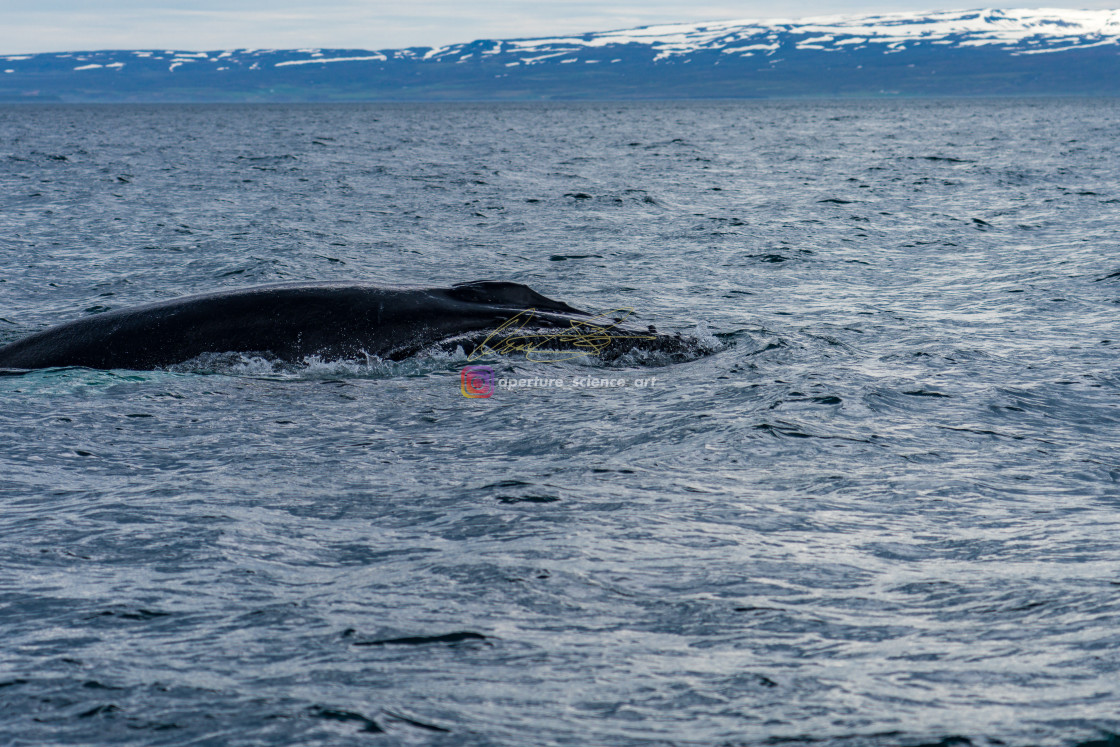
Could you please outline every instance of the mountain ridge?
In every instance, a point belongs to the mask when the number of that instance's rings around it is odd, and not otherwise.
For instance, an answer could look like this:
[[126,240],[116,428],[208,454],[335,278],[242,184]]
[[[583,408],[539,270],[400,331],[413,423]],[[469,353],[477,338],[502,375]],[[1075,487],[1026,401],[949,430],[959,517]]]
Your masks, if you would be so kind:
[[659,25],[573,35],[474,41],[443,46],[377,50],[351,49],[118,50],[0,55],[0,101],[113,101],[486,100],[781,97],[786,96],[993,95],[1120,95],[1120,10],[982,9],[977,10],[820,16],[797,19],[752,19]]

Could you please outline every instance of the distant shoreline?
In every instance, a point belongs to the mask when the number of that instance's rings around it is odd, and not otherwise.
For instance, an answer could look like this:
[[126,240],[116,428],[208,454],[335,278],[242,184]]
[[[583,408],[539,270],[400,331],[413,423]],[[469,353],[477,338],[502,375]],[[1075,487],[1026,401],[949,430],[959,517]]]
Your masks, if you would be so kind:
[[0,55],[0,102],[22,101],[175,103],[426,102],[861,99],[966,97],[1075,96],[1106,97],[1120,95],[1120,11],[998,9],[828,17],[795,21],[733,21],[627,29],[556,38],[481,40],[447,46],[398,49],[235,49],[222,51],[124,50]]

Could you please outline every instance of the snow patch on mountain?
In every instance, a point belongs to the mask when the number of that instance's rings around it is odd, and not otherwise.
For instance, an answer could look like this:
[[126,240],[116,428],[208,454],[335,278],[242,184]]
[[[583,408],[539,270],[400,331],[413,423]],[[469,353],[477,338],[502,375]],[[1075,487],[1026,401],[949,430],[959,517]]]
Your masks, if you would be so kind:
[[50,69],[80,70],[85,76],[118,73],[127,61],[131,71],[161,69],[182,75],[189,71],[242,71],[377,63],[429,65],[444,63],[469,64],[488,63],[515,67],[601,62],[638,64],[728,60],[761,56],[774,61],[800,54],[893,54],[921,48],[943,50],[989,48],[1013,55],[1038,55],[1120,45],[1120,10],[1016,9],[981,9],[916,13],[901,12],[872,15],[838,15],[793,19],[746,19],[699,23],[666,24],[611,31],[529,39],[481,40],[447,46],[381,50],[355,49],[237,49],[220,51],[140,50],[74,52],[0,57],[16,72]]
[[[1029,52],[1031,46],[1044,45],[1049,52],[1120,42],[1120,10],[1014,9],[980,10],[826,16],[797,19],[749,19],[707,23],[662,25],[574,36],[502,41],[481,54],[488,55],[517,53],[535,56],[545,53],[575,52],[615,45],[645,45],[655,51],[655,61],[686,56],[700,52],[775,48],[785,39],[797,47],[828,51],[843,51],[877,45],[887,48],[916,43],[969,47],[993,45],[1013,52]],[[459,55],[466,45],[458,44],[432,50],[425,57],[431,59]]]

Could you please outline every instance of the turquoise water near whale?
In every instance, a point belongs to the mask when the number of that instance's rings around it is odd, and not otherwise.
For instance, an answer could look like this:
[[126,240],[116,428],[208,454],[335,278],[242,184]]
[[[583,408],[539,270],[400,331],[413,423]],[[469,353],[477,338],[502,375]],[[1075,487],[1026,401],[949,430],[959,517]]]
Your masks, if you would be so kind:
[[513,280],[583,309],[633,308],[637,322],[696,335],[709,346],[691,361],[535,362],[516,354],[486,361],[506,384],[486,399],[462,396],[467,350],[392,363],[311,361],[301,367],[230,355],[162,371],[49,370],[0,376],[0,726],[4,744],[863,745],[1113,745],[1120,730],[1120,332],[1120,102],[1105,99],[495,105],[0,106],[0,344],[79,316],[199,292],[287,280],[349,280],[441,286],[483,278]]

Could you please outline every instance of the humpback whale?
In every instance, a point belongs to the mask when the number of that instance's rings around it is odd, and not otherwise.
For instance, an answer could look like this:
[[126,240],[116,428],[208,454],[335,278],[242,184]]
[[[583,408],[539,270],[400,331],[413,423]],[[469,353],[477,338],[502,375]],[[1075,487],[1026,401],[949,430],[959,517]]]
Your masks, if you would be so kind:
[[542,346],[568,348],[573,354],[624,352],[634,347],[679,353],[684,338],[657,334],[653,328],[642,330],[604,315],[596,316],[548,298],[519,283],[478,280],[445,288],[426,288],[333,282],[283,283],[207,293],[87,316],[31,335],[0,348],[0,368],[29,369],[72,366],[99,369],[153,369],[184,363],[207,353],[253,353],[297,363],[312,355],[327,359],[402,359],[441,344],[491,352],[533,351]]

